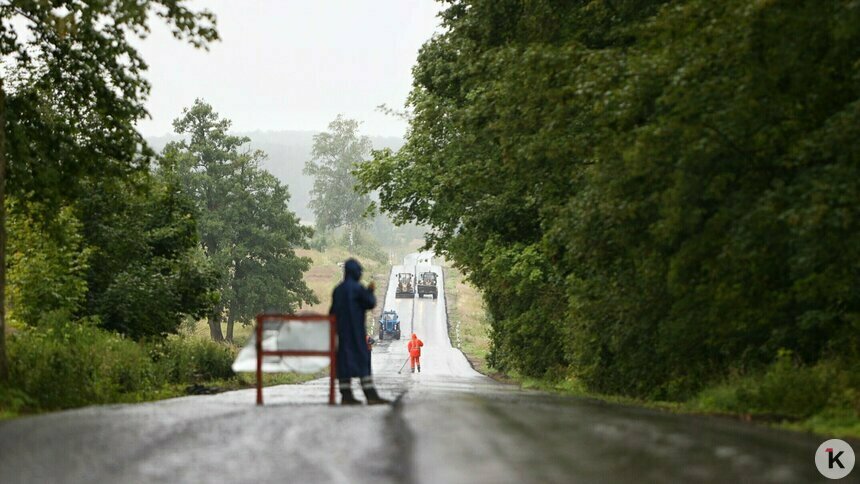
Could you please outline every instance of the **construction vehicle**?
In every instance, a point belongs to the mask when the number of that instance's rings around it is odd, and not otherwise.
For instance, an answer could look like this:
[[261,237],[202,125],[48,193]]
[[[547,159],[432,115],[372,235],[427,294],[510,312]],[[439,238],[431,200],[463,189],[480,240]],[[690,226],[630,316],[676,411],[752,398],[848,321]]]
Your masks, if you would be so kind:
[[410,298],[415,296],[415,290],[413,282],[413,273],[400,273],[397,275],[398,279],[398,283],[395,296],[397,298]]
[[383,312],[380,318],[378,328],[378,339],[381,341],[387,338],[390,339],[400,339],[401,335],[400,320],[395,310],[389,310]]
[[420,273],[417,283],[417,293],[419,298],[425,295],[432,295],[433,299],[437,299],[438,295],[437,280],[437,273],[430,271]]

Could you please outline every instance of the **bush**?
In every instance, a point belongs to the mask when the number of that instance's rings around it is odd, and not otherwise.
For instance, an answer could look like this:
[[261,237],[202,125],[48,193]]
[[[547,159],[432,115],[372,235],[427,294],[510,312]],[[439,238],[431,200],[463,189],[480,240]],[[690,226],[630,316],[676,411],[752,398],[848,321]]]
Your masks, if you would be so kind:
[[149,343],[138,343],[124,336],[98,328],[94,323],[86,321],[74,323],[52,323],[45,327],[24,329],[13,334],[9,341],[10,379],[9,385],[0,389],[0,413],[6,411],[14,414],[27,410],[55,410],[95,404],[138,401],[151,397],[169,384],[188,384],[234,377],[231,367],[236,352],[233,347],[208,340],[186,337],[173,336],[165,340]]
[[37,214],[47,209],[37,204],[25,203],[12,199],[8,203],[8,268],[6,302],[8,310],[7,319],[22,324],[37,326],[48,320],[76,313],[85,301],[88,289],[86,279],[92,249],[85,247],[81,224],[70,207],[63,207],[51,217],[42,220]]
[[19,399],[38,409],[49,410],[82,406],[92,404],[134,400],[139,398],[139,393],[153,390],[154,366],[142,347],[134,342],[117,334],[101,330],[90,322],[54,324],[44,328],[30,328],[14,333],[9,340],[10,388],[15,389],[29,398]]
[[723,384],[707,389],[699,394],[695,401],[701,409],[738,413],[750,413],[790,419],[806,419],[823,412],[841,414],[852,413],[857,417],[860,400],[856,381],[852,381],[851,371],[834,362],[821,362],[813,366],[804,366],[795,362],[791,352],[782,350],[772,365],[760,373],[742,377],[735,377]]
[[18,389],[5,386],[0,386],[0,420],[8,416],[14,416],[29,407],[33,407],[35,402],[26,394]]
[[171,383],[195,383],[208,380],[227,379],[234,375],[231,366],[237,352],[231,346],[213,341],[189,337],[173,336],[151,346],[150,355],[157,368],[158,374],[162,380]]

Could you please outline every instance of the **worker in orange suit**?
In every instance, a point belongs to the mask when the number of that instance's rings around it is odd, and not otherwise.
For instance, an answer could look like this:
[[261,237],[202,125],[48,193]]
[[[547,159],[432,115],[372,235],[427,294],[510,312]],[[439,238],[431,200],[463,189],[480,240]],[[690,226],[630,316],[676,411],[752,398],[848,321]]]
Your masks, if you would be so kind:
[[421,347],[425,344],[419,339],[418,339],[417,335],[413,333],[411,339],[408,344],[407,347],[410,356],[410,360],[411,368],[413,373],[416,371],[416,365],[419,373],[421,370],[420,361],[421,351]]

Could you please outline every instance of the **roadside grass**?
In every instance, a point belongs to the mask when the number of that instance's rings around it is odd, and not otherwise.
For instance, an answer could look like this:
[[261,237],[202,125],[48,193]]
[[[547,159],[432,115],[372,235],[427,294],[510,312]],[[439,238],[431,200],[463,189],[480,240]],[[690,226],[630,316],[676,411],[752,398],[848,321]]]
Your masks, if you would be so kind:
[[490,326],[480,293],[477,289],[466,281],[464,275],[458,270],[446,264],[444,268],[445,274],[445,293],[447,304],[449,327],[449,336],[453,345],[461,350],[476,371],[500,380],[507,381],[506,375],[494,371],[487,363],[486,358],[490,348],[490,338],[489,334]]
[[796,431],[809,432],[829,437],[860,438],[860,373],[853,366],[827,362],[810,368],[797,364],[790,353],[785,353],[770,367],[759,373],[731,378],[719,384],[711,385],[686,401],[680,402],[641,399],[616,395],[599,394],[588,390],[582,382],[572,375],[559,379],[525,377],[515,372],[503,373],[489,366],[486,360],[490,347],[490,324],[478,290],[463,279],[463,274],[455,268],[445,267],[449,322],[449,335],[454,346],[458,346],[457,323],[460,331],[459,347],[476,370],[499,381],[517,384],[522,388],[603,401],[623,405],[643,407],[680,414],[694,414],[720,416]]
[[533,378],[511,373],[508,377],[523,388],[537,390],[570,396],[593,399],[616,404],[642,407],[679,414],[705,415],[729,418],[789,430],[812,433],[831,438],[860,438],[860,419],[857,411],[847,406],[836,405],[827,407],[812,416],[800,418],[749,409],[737,410],[728,410],[726,404],[716,403],[708,398],[716,391],[723,393],[727,399],[736,400],[738,393],[743,394],[739,387],[727,384],[707,388],[688,401],[678,402],[639,399],[625,396],[602,394],[588,391],[581,382],[572,377],[557,381]]

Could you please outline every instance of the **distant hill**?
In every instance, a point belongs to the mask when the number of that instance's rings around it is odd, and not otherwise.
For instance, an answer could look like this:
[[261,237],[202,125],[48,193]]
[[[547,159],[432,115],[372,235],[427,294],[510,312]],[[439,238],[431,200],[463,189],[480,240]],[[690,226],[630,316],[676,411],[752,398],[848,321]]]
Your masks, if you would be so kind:
[[[310,131],[253,131],[255,132],[234,133],[251,138],[250,146],[255,149],[259,149],[267,153],[269,157],[263,163],[263,167],[288,185],[291,196],[290,207],[303,220],[313,220],[313,214],[308,208],[313,180],[302,173],[306,161],[310,159],[313,142],[313,136],[318,132]],[[399,149],[404,141],[398,137],[389,137],[371,136],[374,149],[388,148]],[[146,138],[155,151],[159,153],[168,142],[180,139],[180,136],[168,135],[169,136],[152,137]]]

